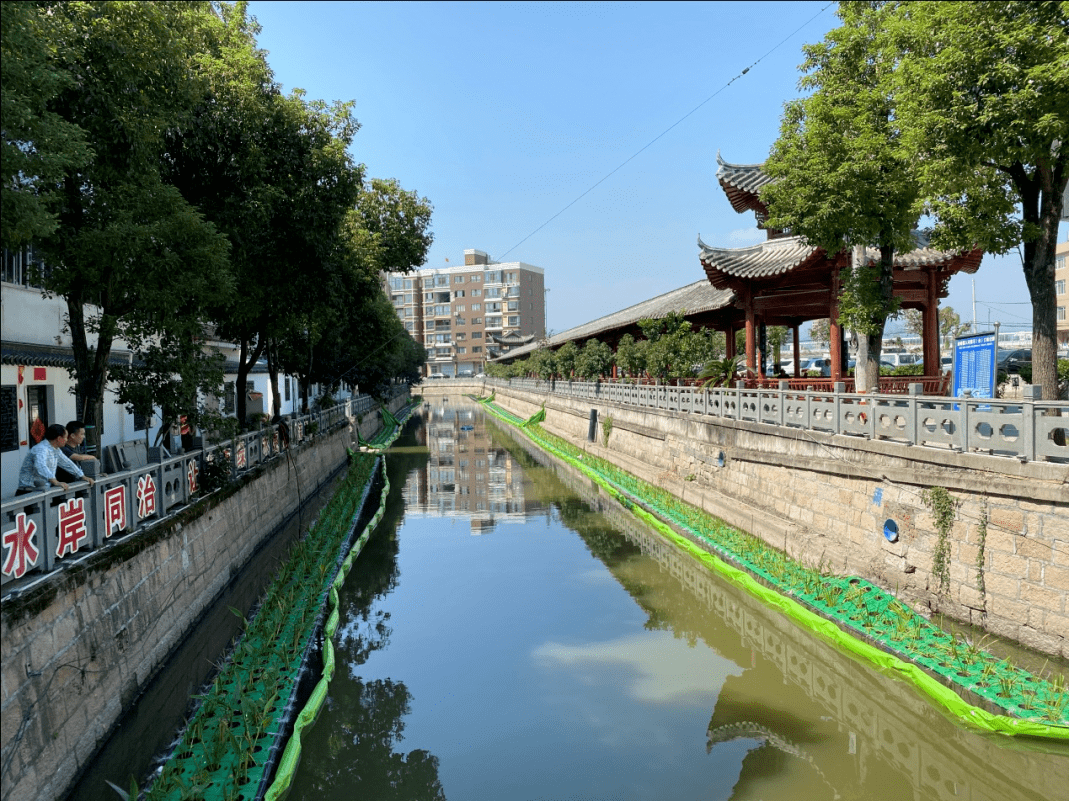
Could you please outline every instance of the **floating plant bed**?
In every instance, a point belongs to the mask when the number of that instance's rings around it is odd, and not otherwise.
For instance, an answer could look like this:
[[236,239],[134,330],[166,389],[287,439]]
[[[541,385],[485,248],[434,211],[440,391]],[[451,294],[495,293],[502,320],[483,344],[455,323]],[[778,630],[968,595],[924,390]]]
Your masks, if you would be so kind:
[[[351,552],[343,565],[338,553],[353,534],[369,492],[378,459],[370,454],[352,454],[348,474],[307,535],[294,545],[287,560],[264,595],[251,621],[246,621],[244,634],[204,695],[173,752],[145,796],[149,799],[262,799],[294,716],[298,682],[315,647],[314,635],[323,617],[323,609],[340,568],[352,562]],[[358,550],[382,514],[382,504],[353,550]]]
[[479,400],[492,415],[523,429],[538,445],[587,474],[624,505],[704,563],[850,653],[912,682],[962,723],[988,731],[1069,740],[1069,693],[1064,676],[1038,677],[983,650],[982,644],[940,629],[884,590],[858,577],[832,575],[823,565],[813,570],[757,538],[732,527],[704,511],[543,430],[535,419],[524,421],[497,406],[489,399]]

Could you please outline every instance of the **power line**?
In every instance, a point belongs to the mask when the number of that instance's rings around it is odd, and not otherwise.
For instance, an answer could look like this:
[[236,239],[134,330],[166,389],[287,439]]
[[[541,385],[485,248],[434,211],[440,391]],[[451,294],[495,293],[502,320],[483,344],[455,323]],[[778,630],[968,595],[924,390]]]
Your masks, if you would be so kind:
[[497,257],[498,262],[557,218],[647,149],[717,96],[790,39],[828,9],[833,3],[829,2],[815,14],[783,39],[704,100],[659,134],[620,164],[596,182],[543,223],[514,245]]

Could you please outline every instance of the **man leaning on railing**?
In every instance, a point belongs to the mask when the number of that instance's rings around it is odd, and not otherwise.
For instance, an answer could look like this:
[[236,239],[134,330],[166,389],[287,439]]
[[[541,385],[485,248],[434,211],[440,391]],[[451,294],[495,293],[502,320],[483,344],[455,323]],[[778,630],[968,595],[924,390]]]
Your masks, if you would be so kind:
[[92,487],[93,479],[84,475],[83,471],[60,450],[67,442],[67,430],[63,425],[53,424],[46,429],[44,439],[29,451],[20,469],[19,485],[15,495],[25,495],[46,489],[51,485],[68,491],[69,485],[55,476],[57,467],[61,467],[77,479],[85,479]]

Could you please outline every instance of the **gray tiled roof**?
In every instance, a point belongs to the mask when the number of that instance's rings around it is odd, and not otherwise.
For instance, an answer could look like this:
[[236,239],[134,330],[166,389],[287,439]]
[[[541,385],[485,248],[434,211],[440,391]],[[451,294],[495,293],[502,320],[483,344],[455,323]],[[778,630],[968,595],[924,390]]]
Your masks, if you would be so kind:
[[[813,257],[818,249],[805,243],[801,237],[794,236],[765,241],[746,248],[719,248],[706,245],[699,236],[700,259],[710,277],[715,273],[742,279],[755,279],[772,277],[791,271]],[[942,264],[956,258],[962,258],[960,269],[965,272],[976,273],[979,265],[979,251],[969,254],[943,251],[925,246],[908,252],[895,254],[895,267],[906,270],[917,269]],[[880,258],[879,248],[866,248],[866,258],[871,265],[877,263]],[[927,238],[918,231],[915,237],[918,244],[927,245]]]
[[[3,342],[0,351],[0,363],[8,365],[20,365],[46,367],[72,368],[76,365],[72,349],[68,347],[11,342]],[[113,352],[109,356],[109,365],[127,365],[129,356],[126,352]]]
[[[644,319],[663,317],[672,312],[683,312],[688,315],[722,308],[729,305],[735,299],[732,290],[716,290],[707,279],[696,282],[549,337],[548,345],[556,347],[570,341],[587,339],[603,333],[620,329]],[[508,352],[507,357],[524,356],[538,349],[544,343],[534,342]]]
[[775,276],[792,270],[813,256],[817,248],[807,244],[799,237],[795,236],[765,241],[753,246],[742,248],[719,248],[706,245],[699,236],[700,259],[707,271],[711,268],[717,272],[737,278],[753,279]]
[[726,194],[729,201],[736,212],[741,212],[755,207],[755,202],[763,206],[758,199],[760,189],[773,180],[763,170],[763,163],[753,164],[732,164],[723,161],[718,151],[717,158],[718,167],[717,177]]

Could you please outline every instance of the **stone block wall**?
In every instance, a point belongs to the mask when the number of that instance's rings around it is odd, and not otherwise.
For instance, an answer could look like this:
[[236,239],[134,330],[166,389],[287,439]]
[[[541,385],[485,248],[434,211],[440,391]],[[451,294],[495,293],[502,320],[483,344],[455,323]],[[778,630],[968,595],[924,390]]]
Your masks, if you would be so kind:
[[[524,419],[546,403],[546,429],[755,535],[808,564],[864,577],[898,594],[923,613],[942,613],[1053,655],[1069,659],[1069,470],[1066,466],[895,444],[754,423],[704,419],[681,413],[638,409],[497,387],[497,403]],[[939,540],[935,523],[921,495],[929,487],[946,487],[957,506],[948,538],[951,559],[949,585],[941,587],[931,568]],[[590,408],[600,412],[597,442],[586,441]],[[884,525],[889,519],[899,527],[897,543],[884,538]],[[608,446],[602,444],[605,416],[613,417]]]
[[146,532],[122,539],[50,576],[24,592],[4,601],[0,629],[2,645],[2,723],[3,799],[13,801],[60,798],[87,759],[91,758],[108,732],[204,610],[250,558],[256,548],[297,510],[297,482],[306,498],[343,466],[353,434],[350,426],[292,448],[292,459],[276,459],[243,476],[240,481]]

